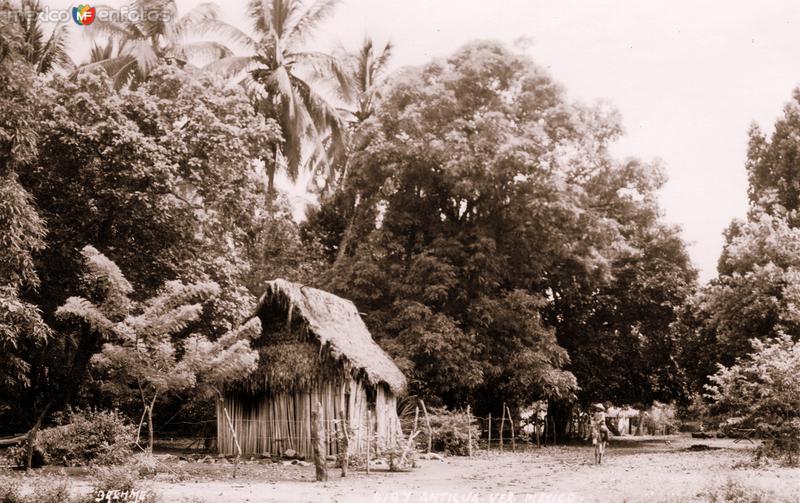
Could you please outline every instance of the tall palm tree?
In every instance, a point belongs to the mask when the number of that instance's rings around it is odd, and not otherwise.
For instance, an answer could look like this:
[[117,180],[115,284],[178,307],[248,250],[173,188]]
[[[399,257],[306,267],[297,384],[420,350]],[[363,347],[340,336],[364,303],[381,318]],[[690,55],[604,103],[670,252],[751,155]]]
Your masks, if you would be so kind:
[[210,32],[239,34],[238,30],[218,19],[218,6],[213,3],[201,3],[182,16],[179,16],[175,0],[134,0],[130,8],[139,14],[124,20],[99,19],[85,28],[94,39],[106,37],[106,44],[101,46],[96,43],[92,50],[90,62],[82,66],[80,71],[87,71],[99,67],[103,68],[113,80],[116,89],[128,85],[135,86],[147,79],[150,72],[158,65],[167,62],[182,66],[197,60],[205,62],[231,56],[232,52],[225,44],[215,41],[197,41],[196,38]]
[[[257,109],[266,116],[276,118],[283,131],[283,144],[274,146],[273,152],[264,160],[268,179],[268,194],[274,196],[274,177],[278,169],[284,169],[289,179],[296,180],[302,169],[317,171],[331,165],[329,159],[336,156],[335,151],[344,149],[346,128],[341,115],[334,102],[336,92],[343,98],[350,93],[350,78],[338,59],[328,54],[306,50],[304,46],[311,33],[330,16],[339,0],[318,0],[306,9],[301,0],[250,0],[249,13],[254,21],[255,39],[240,31],[237,41],[249,50],[249,55],[223,58],[210,64],[207,69],[233,76],[245,73],[245,83],[250,90]],[[338,87],[334,90],[320,86],[320,79],[334,79]]]
[[46,38],[40,18],[43,8],[38,0],[23,0],[20,6],[17,17],[20,30],[23,40],[21,47],[21,53],[24,58],[34,69],[36,73],[47,74],[57,69],[73,70],[75,65],[67,53],[68,36],[67,25],[63,24],[56,25],[48,37]]
[[[347,102],[342,111],[349,119],[349,129],[344,148],[330,149],[327,170],[319,178],[313,180],[316,190],[324,196],[330,189],[341,183],[348,170],[349,151],[353,149],[358,139],[357,131],[359,126],[375,112],[376,101],[380,96],[381,83],[386,72],[388,63],[392,55],[393,45],[389,41],[378,53],[371,37],[365,36],[358,51],[353,53],[344,53],[341,57],[345,67],[351,87],[350,92],[342,97]],[[326,138],[326,144],[330,143],[330,139]]]
[[378,54],[371,37],[365,36],[360,49],[350,56],[350,69],[354,86],[354,109],[352,113],[355,118],[355,123],[359,124],[369,118],[375,112],[375,102],[379,96],[380,82],[385,73],[392,54],[393,46],[391,42],[387,42],[383,49]]

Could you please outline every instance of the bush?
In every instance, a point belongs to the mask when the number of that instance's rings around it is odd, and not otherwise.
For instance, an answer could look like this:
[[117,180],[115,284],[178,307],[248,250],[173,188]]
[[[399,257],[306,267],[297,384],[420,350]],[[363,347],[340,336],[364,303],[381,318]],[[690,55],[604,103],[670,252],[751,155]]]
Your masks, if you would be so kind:
[[[27,441],[9,448],[6,453],[6,457],[18,466],[24,468],[27,464]],[[39,468],[45,464],[44,455],[40,447],[36,446],[35,445],[32,453],[31,464],[31,468]]]
[[156,493],[145,486],[140,486],[138,474],[135,468],[123,466],[97,468],[95,475],[97,479],[93,491],[86,497],[87,501],[96,501],[103,498],[122,502],[127,501],[139,503],[157,503],[161,500]]
[[800,345],[787,336],[782,337],[765,341],[752,340],[753,352],[729,368],[721,366],[717,373],[710,378],[712,384],[708,386],[709,398],[713,401],[712,410],[738,429],[754,429],[763,442],[756,452],[757,457],[767,457],[776,459],[785,465],[797,465],[800,460],[800,378]]
[[138,479],[134,471],[122,467],[98,468],[95,474],[97,480],[92,491],[83,496],[71,496],[68,481],[64,479],[51,479],[41,478],[30,484],[31,492],[23,495],[18,479],[0,477],[0,503],[92,503],[98,501],[109,501],[137,503],[156,503],[160,501],[156,493],[148,488],[140,486]]
[[[62,464],[68,466],[89,465],[95,463],[107,465],[122,464],[130,458],[135,431],[135,427],[127,422],[118,411],[101,411],[93,409],[85,409],[55,416],[56,426],[43,429],[38,433],[34,450],[34,462],[41,458],[42,464]],[[27,446],[23,444],[10,450],[9,457],[20,466],[25,466]]]
[[[480,430],[473,420],[471,425],[467,413],[458,411],[450,411],[445,408],[429,407],[429,414],[431,433],[431,439],[432,449],[454,455],[465,456],[469,454],[468,443],[471,428],[472,449],[476,451]],[[417,445],[427,445],[428,439],[428,430],[422,426]]]
[[707,491],[702,494],[705,500],[711,503],[780,503],[793,501],[781,497],[769,491],[747,487],[743,485],[729,480],[724,486]]
[[0,503],[84,503],[82,499],[70,497],[69,488],[66,480],[46,481],[39,481],[32,487],[34,491],[23,496],[18,482],[13,479],[6,479],[0,478]]
[[678,422],[676,418],[676,409],[674,405],[666,404],[656,401],[646,412],[644,419],[644,429],[655,435],[660,434],[669,434],[678,429]]

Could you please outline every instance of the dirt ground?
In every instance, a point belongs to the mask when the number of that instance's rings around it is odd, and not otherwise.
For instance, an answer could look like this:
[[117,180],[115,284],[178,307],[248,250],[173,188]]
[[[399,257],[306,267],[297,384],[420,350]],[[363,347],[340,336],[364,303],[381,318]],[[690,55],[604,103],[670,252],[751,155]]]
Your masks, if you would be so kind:
[[[338,470],[330,469],[331,479],[328,483],[313,483],[313,467],[253,463],[241,465],[237,479],[231,479],[231,465],[191,463],[164,460],[164,471],[151,482],[153,488],[162,495],[164,502],[198,501],[214,503],[257,502],[375,502],[398,503],[435,502],[439,503],[484,502],[663,502],[708,501],[708,491],[732,481],[749,488],[770,491],[791,501],[800,501],[800,469],[772,467],[752,468],[750,451],[752,444],[724,439],[695,440],[683,435],[666,437],[613,438],[603,464],[597,467],[593,462],[593,451],[590,445],[529,448],[517,453],[479,452],[472,458],[449,457],[442,460],[420,460],[415,471],[403,473],[373,472],[368,476],[362,472],[351,472],[347,478],[339,478]],[[91,481],[73,472],[71,477],[75,491],[87,492]],[[691,451],[690,445],[706,444],[711,450]]]

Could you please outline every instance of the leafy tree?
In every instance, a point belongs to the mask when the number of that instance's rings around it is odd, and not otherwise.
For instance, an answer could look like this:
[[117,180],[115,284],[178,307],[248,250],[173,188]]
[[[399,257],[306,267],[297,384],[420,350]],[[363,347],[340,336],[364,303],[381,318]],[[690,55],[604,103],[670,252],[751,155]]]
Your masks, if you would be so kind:
[[702,289],[687,307],[676,329],[682,338],[683,354],[682,360],[690,375],[690,384],[698,391],[707,381],[707,376],[714,373],[716,362],[728,366],[751,351],[751,339],[765,339],[787,334],[797,338],[800,333],[800,229],[790,226],[789,219],[754,210],[746,222],[734,222],[726,234],[726,243],[719,262],[719,276]]
[[711,384],[707,386],[712,404],[712,412],[728,418],[729,423],[740,428],[755,428],[762,438],[764,443],[757,449],[757,455],[776,456],[788,464],[796,465],[800,460],[800,382],[796,377],[800,371],[800,345],[789,336],[784,334],[772,339],[752,340],[753,349],[751,353],[739,359],[730,367],[721,366],[710,379]]
[[[658,167],[634,160],[619,162],[608,155],[607,144],[621,132],[614,112],[601,107],[590,108],[567,102],[560,87],[530,60],[493,43],[472,43],[446,59],[397,74],[372,117],[358,129],[364,143],[353,151],[344,187],[311,213],[302,233],[306,242],[318,244],[331,265],[327,286],[356,301],[380,342],[402,363],[411,377],[413,391],[449,405],[462,405],[466,399],[485,412],[505,401],[515,404],[546,397],[569,400],[581,385],[579,399],[648,399],[669,395],[672,346],[664,336],[677,308],[692,289],[695,276],[678,231],[661,223],[655,193],[664,181]],[[634,398],[616,374],[635,365],[628,377],[645,390]],[[354,239],[343,238],[352,222]],[[604,374],[617,381],[607,387]]]
[[175,339],[200,317],[203,301],[219,294],[219,286],[211,281],[187,285],[179,281],[168,281],[154,297],[138,303],[131,299],[132,288],[116,266],[91,246],[83,248],[87,269],[84,280],[87,285],[95,285],[95,303],[84,297],[71,297],[56,311],[59,318],[75,320],[89,328],[103,344],[102,350],[93,356],[92,362],[104,372],[106,390],[124,397],[138,396],[143,407],[142,422],[146,416],[149,435],[148,448],[153,451],[153,412],[158,400],[168,394],[195,387],[197,374],[200,370],[211,383],[222,382],[230,375],[234,379],[254,370],[258,354],[249,348],[249,340],[242,337],[259,328],[251,325],[222,336],[214,344],[201,335],[192,335],[183,340]]
[[[282,275],[294,279],[311,275],[291,215],[277,201],[270,210],[265,207],[264,179],[256,162],[265,146],[279,135],[277,125],[256,112],[243,90],[213,75],[197,75],[169,65],[155,70],[141,87],[116,92],[101,75],[87,74],[70,81],[57,76],[39,97],[53,106],[43,107],[35,122],[41,125],[38,137],[39,152],[32,167],[20,174],[23,186],[32,192],[49,227],[46,249],[33,255],[39,275],[48,288],[29,294],[48,319],[64,299],[83,291],[81,280],[84,259],[77,251],[90,241],[129,273],[136,301],[151,298],[165,281],[180,280],[188,284],[209,281],[219,283],[222,293],[209,301],[198,322],[197,332],[207,336],[228,332],[251,312],[264,279]],[[75,401],[83,379],[69,379],[70,367],[62,362],[77,359],[77,369],[84,368],[103,343],[82,327],[65,327],[43,350],[33,352],[32,386],[23,396],[21,410],[30,410],[56,396],[58,405]]]
[[273,155],[263,157],[268,176],[268,192],[274,194],[274,177],[279,168],[283,168],[290,179],[296,180],[304,165],[324,165],[336,155],[330,152],[344,148],[346,131],[340,114],[320,86],[313,81],[314,76],[334,78],[344,93],[349,93],[350,83],[346,72],[339,61],[331,55],[305,49],[304,44],[317,27],[331,15],[338,0],[318,0],[305,10],[300,0],[252,0],[249,5],[249,14],[254,21],[255,39],[240,31],[237,41],[245,45],[251,54],[244,56],[230,56],[209,64],[207,69],[233,76],[246,71],[252,83],[252,97],[259,111],[279,122],[283,136],[283,143],[275,142]]
[[40,309],[25,298],[25,294],[39,287],[40,279],[35,269],[34,254],[44,247],[46,230],[32,197],[19,183],[18,172],[25,170],[36,154],[36,134],[33,117],[37,106],[33,70],[23,57],[24,39],[23,33],[14,21],[19,12],[5,2],[0,2],[0,104],[4,111],[0,123],[0,346],[3,356],[0,366],[0,414],[5,413],[7,398],[20,393],[21,389],[30,385],[30,365],[33,348],[42,345],[49,335],[49,329],[42,319]]
[[232,51],[224,44],[216,41],[195,39],[211,31],[230,34],[237,30],[218,19],[218,6],[211,2],[201,3],[182,15],[178,14],[177,3],[173,0],[134,0],[127,8],[137,14],[122,21],[99,18],[86,28],[96,39],[106,37],[106,46],[93,46],[90,63],[81,66],[80,72],[90,72],[97,68],[103,68],[112,80],[117,90],[128,84],[137,86],[146,80],[154,69],[165,63],[174,63],[181,67],[193,63],[203,63],[232,55]]
[[23,0],[19,10],[18,20],[24,40],[22,54],[27,63],[33,67],[35,72],[39,74],[48,74],[58,69],[71,70],[76,67],[67,51],[69,40],[68,24],[58,24],[46,37],[40,18],[43,8],[39,0]]
[[[768,140],[756,125],[751,127],[747,161],[746,165],[749,181],[748,195],[752,206],[760,208],[771,214],[789,211],[800,210],[800,148],[796,136],[800,128],[800,87],[794,91],[791,101],[785,106],[783,117],[776,121],[773,133]],[[796,227],[800,222],[796,213],[791,213],[791,224]]]

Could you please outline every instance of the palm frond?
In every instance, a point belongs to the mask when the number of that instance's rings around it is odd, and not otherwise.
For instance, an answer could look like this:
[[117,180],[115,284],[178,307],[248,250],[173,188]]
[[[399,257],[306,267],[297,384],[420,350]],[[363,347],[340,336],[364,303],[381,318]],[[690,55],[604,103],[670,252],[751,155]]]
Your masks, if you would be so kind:
[[210,21],[217,21],[219,17],[219,7],[216,3],[210,2],[205,2],[195,6],[189,11],[180,17],[175,24],[175,30],[179,36],[183,36],[189,32],[194,31],[194,27]]
[[237,44],[249,50],[254,52],[258,45],[256,40],[241,30],[230,24],[214,19],[197,21],[191,28],[192,33],[198,35],[214,34],[220,36],[226,41],[233,44]]
[[251,70],[256,64],[255,59],[251,56],[230,56],[211,62],[203,68],[206,71],[217,73],[226,77],[233,77],[243,72]]
[[273,0],[250,0],[248,7],[248,17],[253,20],[253,27],[256,33],[263,36],[270,32],[272,24],[272,4]]
[[46,74],[57,68],[63,68],[69,70],[73,70],[76,66],[70,57],[67,52],[67,48],[69,40],[69,34],[65,25],[58,25],[54,29],[44,46],[42,47],[37,66],[37,73]]
[[269,19],[270,23],[269,27],[275,38],[282,41],[284,46],[288,45],[290,38],[290,34],[296,26],[301,8],[301,4],[300,0],[272,0]]
[[320,24],[331,16],[341,0],[317,0],[300,18],[292,29],[287,38],[287,45],[290,47],[303,42]]
[[[139,38],[143,36],[141,29],[132,23],[118,21],[110,17],[99,17],[92,23],[82,28],[82,32],[91,39],[96,40],[103,37],[112,38],[116,40],[124,39]],[[109,10],[112,8],[105,6],[94,6],[98,10],[105,9]]]
[[296,53],[292,53],[291,57],[299,63],[308,66],[316,77],[323,79],[334,79],[338,85],[337,90],[344,101],[351,101],[354,96],[354,92],[355,88],[352,76],[345,65],[340,59],[328,54],[320,52],[300,52]]
[[335,177],[335,172],[343,163],[346,141],[346,127],[342,116],[337,109],[318,93],[306,82],[296,77],[293,82],[303,103],[303,107],[309,116],[309,121],[313,128],[310,144],[311,152],[309,158],[316,173],[325,173],[325,178],[331,180]]
[[140,39],[136,39],[128,42],[120,52],[124,55],[129,56],[134,58],[136,62],[136,74],[138,78],[143,79],[153,69],[159,64],[159,58],[153,46],[148,41]]
[[178,45],[175,49],[175,56],[185,62],[190,60],[194,60],[206,62],[219,60],[233,56],[232,51],[222,43],[210,41],[201,41]]
[[107,40],[105,45],[100,45],[95,42],[92,46],[90,50],[90,64],[99,62],[111,59],[114,52],[114,40],[112,39]]
[[[89,73],[98,69],[103,69],[112,81],[114,88],[118,90],[124,87],[134,79],[136,75],[136,60],[133,56],[127,55],[115,56],[90,63],[82,65],[77,69],[77,73]],[[98,50],[98,56],[105,55],[104,51],[102,55]],[[107,47],[102,50],[107,50]]]

